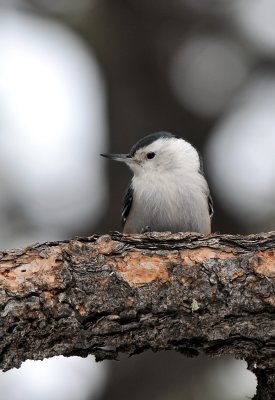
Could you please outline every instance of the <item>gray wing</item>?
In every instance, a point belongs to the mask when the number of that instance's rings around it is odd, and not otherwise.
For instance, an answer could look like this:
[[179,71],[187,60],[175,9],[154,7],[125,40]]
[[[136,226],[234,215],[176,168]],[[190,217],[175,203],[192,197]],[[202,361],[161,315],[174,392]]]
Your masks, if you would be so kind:
[[211,194],[209,194],[208,197],[208,206],[210,218],[212,220],[214,213],[214,209],[213,200],[211,196]]
[[[209,192],[208,197],[208,208],[211,221],[214,215],[214,209],[213,200],[211,195]],[[199,153],[200,163],[199,173],[205,177],[203,165],[203,160],[200,154]]]
[[121,222],[123,228],[125,224],[131,208],[133,199],[133,189],[132,184],[131,182],[126,192],[123,200],[122,209],[122,213]]

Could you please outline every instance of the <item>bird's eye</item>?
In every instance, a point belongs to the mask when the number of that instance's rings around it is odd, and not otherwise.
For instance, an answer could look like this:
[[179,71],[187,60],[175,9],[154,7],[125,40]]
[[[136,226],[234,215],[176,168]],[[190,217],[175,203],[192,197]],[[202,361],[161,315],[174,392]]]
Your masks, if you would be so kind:
[[153,159],[155,157],[155,153],[154,152],[150,152],[148,153],[147,154],[147,159]]

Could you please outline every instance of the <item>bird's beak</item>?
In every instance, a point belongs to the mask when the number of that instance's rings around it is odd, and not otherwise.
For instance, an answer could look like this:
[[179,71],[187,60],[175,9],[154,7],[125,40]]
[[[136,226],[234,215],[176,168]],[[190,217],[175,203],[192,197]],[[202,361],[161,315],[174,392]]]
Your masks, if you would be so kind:
[[136,161],[131,155],[127,154],[99,154],[102,156],[109,159],[121,162],[130,163],[136,162]]

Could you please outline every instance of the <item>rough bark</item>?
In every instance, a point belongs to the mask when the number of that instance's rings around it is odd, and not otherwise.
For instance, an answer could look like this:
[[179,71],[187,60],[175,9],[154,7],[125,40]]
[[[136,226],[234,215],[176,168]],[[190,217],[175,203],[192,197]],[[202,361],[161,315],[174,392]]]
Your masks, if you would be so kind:
[[133,355],[150,348],[154,351],[174,349],[192,357],[202,352],[211,356],[229,354],[247,360],[249,369],[258,376],[258,390],[255,399],[275,399],[275,366],[274,355],[275,333],[274,315],[275,307],[275,232],[249,236],[180,234],[156,233],[129,236],[114,232],[109,235],[91,237],[34,245],[22,250],[14,250],[0,253],[0,305],[1,309],[0,332],[0,367],[4,370],[20,366],[25,359],[41,359],[62,354],[66,356],[94,354],[98,360],[118,358],[119,351]]

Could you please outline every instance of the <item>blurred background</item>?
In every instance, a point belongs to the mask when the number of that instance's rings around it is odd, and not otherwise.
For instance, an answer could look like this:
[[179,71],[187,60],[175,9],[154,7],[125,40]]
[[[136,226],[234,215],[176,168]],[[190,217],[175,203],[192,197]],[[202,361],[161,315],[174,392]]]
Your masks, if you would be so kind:
[[[131,173],[121,165],[111,164],[99,157],[100,152],[126,152],[140,138],[154,131],[167,130],[184,137],[195,145],[203,154],[206,172],[215,204],[214,230],[222,232],[245,233],[274,230],[275,221],[275,2],[271,0],[157,0],[0,0],[0,237],[1,249],[24,246],[34,242],[119,230],[121,199]],[[246,363],[229,358],[207,359],[202,356],[193,360],[172,352],[153,354],[149,352],[129,359],[123,356],[122,361],[96,364],[92,358],[55,358],[41,362],[27,362],[19,369],[0,374],[1,400],[83,400],[149,399],[168,400],[239,400],[252,397],[256,387],[255,377],[246,370]]]

